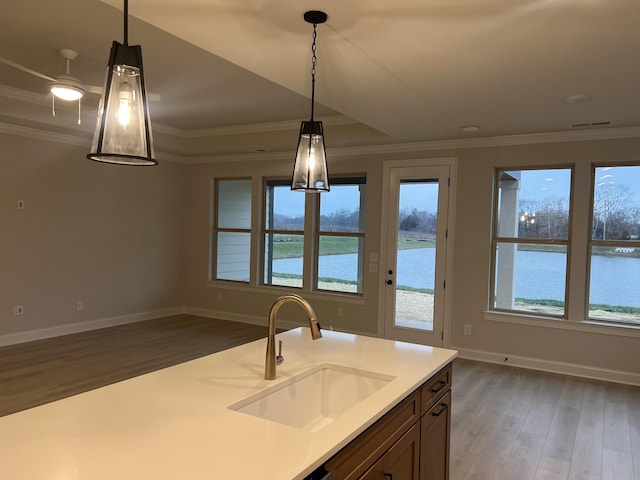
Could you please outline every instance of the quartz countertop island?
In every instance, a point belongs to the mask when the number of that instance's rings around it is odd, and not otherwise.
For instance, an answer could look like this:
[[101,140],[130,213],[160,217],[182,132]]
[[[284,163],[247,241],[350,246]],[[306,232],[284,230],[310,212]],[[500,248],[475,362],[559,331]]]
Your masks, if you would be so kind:
[[[285,361],[278,367],[276,380],[264,380],[266,338],[161,370],[0,418],[0,478],[10,480],[90,480],[263,479],[272,480],[303,479],[376,421],[454,358],[456,351],[324,330],[323,338],[313,342],[308,328],[302,327],[276,335],[276,340],[283,340]],[[307,431],[229,409],[230,405],[313,367],[327,362],[370,371],[394,377],[390,382],[317,431]]]

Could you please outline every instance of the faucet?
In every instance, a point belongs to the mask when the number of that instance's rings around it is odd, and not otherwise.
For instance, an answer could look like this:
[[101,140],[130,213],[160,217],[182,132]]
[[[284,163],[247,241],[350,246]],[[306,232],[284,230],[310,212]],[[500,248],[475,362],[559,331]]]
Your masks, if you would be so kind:
[[265,367],[265,380],[272,380],[276,378],[276,365],[280,365],[284,359],[281,354],[282,343],[280,341],[280,352],[276,358],[275,352],[275,326],[276,314],[280,307],[286,303],[293,302],[301,306],[305,312],[308,318],[311,331],[312,339],[315,340],[322,338],[319,322],[318,324],[315,313],[307,301],[300,296],[295,294],[289,294],[280,297],[275,301],[271,307],[269,314],[268,331],[268,336]]

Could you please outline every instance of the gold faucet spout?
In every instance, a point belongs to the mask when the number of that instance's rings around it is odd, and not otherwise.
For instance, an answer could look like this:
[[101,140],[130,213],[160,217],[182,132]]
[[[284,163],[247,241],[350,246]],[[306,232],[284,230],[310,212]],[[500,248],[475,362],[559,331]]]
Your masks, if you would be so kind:
[[321,330],[314,311],[308,302],[300,296],[295,294],[289,294],[280,297],[275,301],[271,307],[269,314],[268,329],[268,336],[265,367],[265,379],[272,380],[276,378],[276,365],[283,361],[283,357],[278,354],[278,362],[276,358],[275,336],[276,328],[276,314],[280,307],[286,303],[293,302],[301,306],[305,312],[309,321],[312,339],[316,340],[322,337]]

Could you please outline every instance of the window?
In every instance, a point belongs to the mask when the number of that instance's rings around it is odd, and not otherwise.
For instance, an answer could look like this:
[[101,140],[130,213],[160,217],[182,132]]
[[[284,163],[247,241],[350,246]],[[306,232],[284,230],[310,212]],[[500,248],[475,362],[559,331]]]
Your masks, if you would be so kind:
[[212,266],[212,278],[220,280],[229,280],[243,282],[249,282],[250,278],[251,250],[251,219],[252,183],[250,179],[236,179],[228,180],[220,179],[215,182],[215,200],[213,238],[214,252]]
[[354,293],[362,293],[363,289],[364,221],[364,207],[366,198],[364,178],[349,179],[332,179],[330,192],[321,194],[319,199],[320,203],[320,217],[316,231],[317,259],[317,267],[318,275],[316,289]]
[[304,241],[305,213],[305,195],[299,192],[291,191],[291,180],[271,180],[266,182],[265,193],[265,227],[263,236],[264,240],[264,273],[263,284],[268,285],[276,285],[302,288]]
[[556,316],[566,316],[567,277],[569,257],[570,207],[572,169],[557,169],[498,170],[497,175],[497,198],[493,245],[493,282],[492,308],[498,310],[509,310]]
[[[497,169],[496,174],[496,199],[494,221],[491,294],[490,309],[580,321],[589,320],[612,325],[640,325],[640,165],[601,164],[592,166],[581,165],[571,168],[519,169]],[[581,204],[572,205],[573,196],[581,198]],[[571,188],[575,177],[575,190],[581,195],[574,195]],[[576,221],[575,231],[572,237],[572,218]],[[569,272],[574,272],[574,278],[570,278]]]
[[[263,246],[264,244],[263,284],[285,286],[313,290],[361,294],[363,290],[365,177],[350,178],[330,178],[331,190],[325,193],[304,195],[290,190],[290,180],[267,180],[265,187]],[[309,216],[304,212],[313,212]]]
[[593,185],[591,235],[589,249],[590,255],[589,294],[588,317],[606,321],[612,320],[623,323],[640,324],[640,166],[596,166],[593,170]]

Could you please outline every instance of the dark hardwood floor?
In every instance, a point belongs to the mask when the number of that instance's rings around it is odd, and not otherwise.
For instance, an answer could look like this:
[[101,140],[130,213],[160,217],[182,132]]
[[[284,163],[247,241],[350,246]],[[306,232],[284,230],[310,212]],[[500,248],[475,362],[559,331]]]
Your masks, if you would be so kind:
[[[640,480],[640,388],[574,377],[457,359],[454,361],[451,452],[451,480]],[[209,354],[267,336],[267,328],[185,315],[164,318],[0,348],[0,416],[12,413]]]

